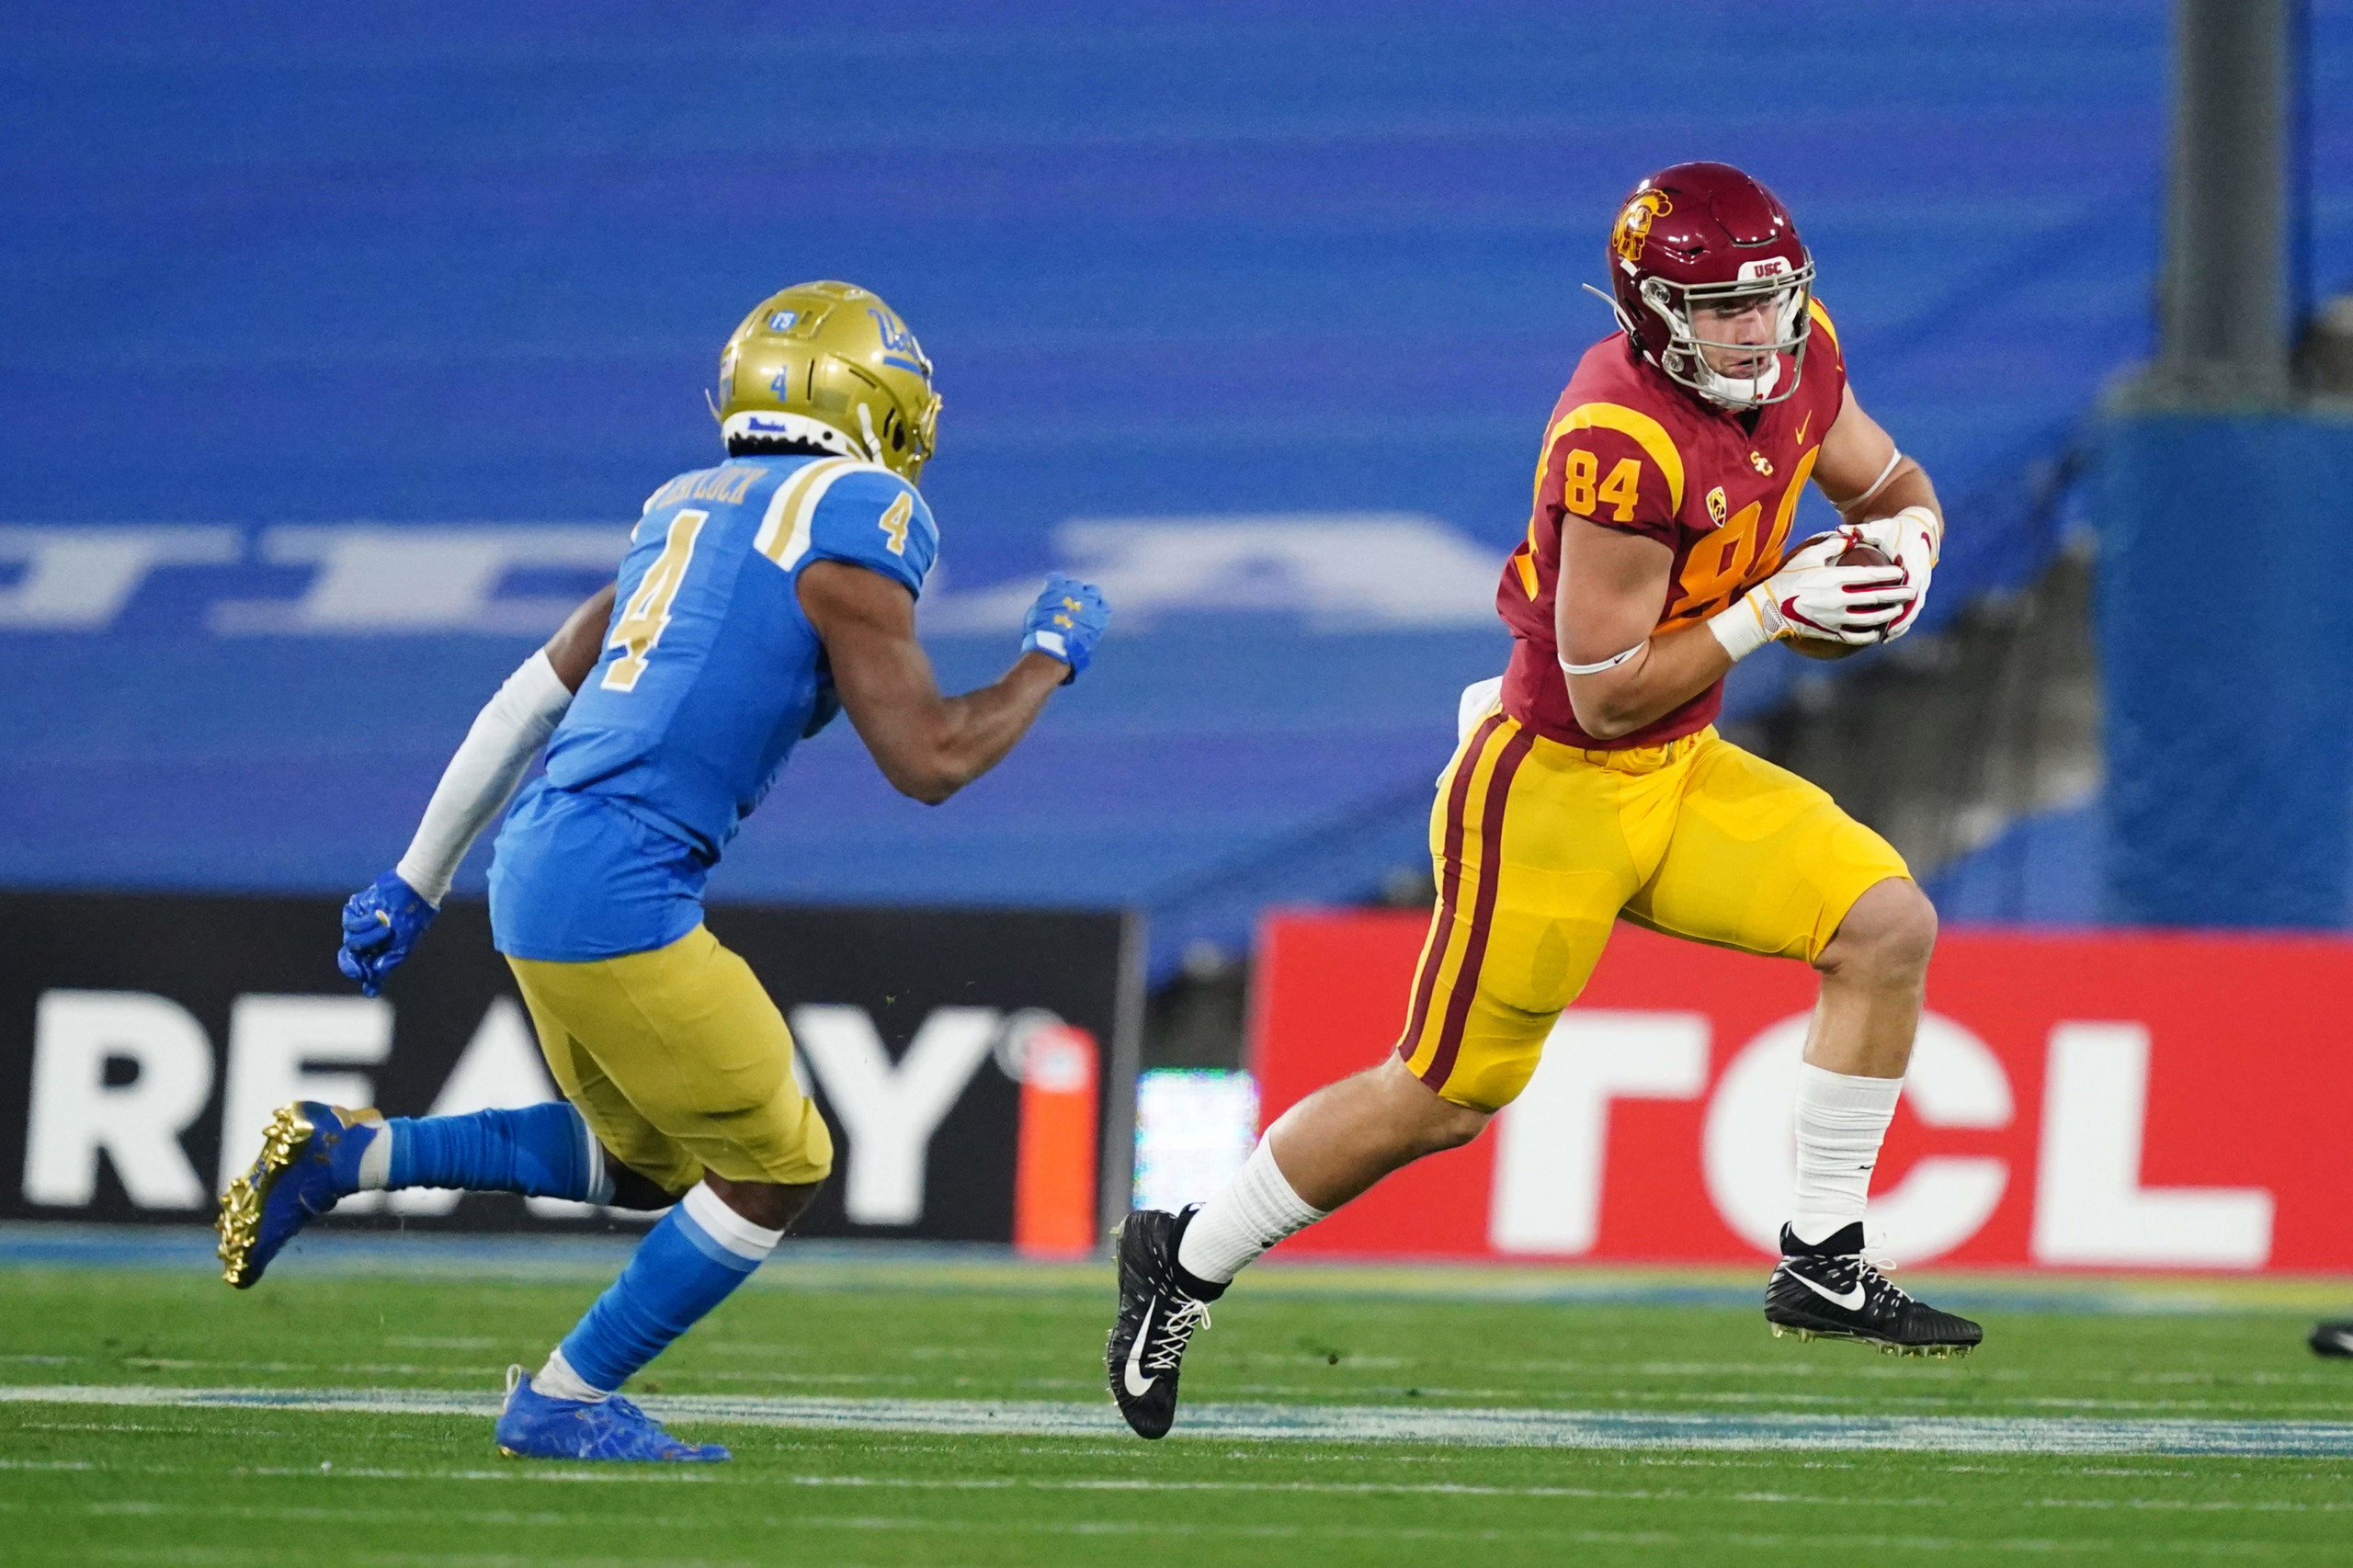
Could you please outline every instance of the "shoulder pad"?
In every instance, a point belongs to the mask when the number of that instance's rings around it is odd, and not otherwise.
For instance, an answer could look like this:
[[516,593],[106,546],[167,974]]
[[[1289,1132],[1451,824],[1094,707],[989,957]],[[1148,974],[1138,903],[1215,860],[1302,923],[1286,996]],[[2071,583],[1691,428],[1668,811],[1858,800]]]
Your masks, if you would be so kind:
[[786,477],[772,495],[755,540],[755,549],[788,570],[797,567],[810,551],[817,508],[837,484],[855,476],[872,476],[912,494],[903,479],[880,464],[843,458],[823,458],[813,460]]
[[917,593],[937,555],[937,529],[917,491],[902,477],[881,465],[845,459],[817,460],[787,478],[771,501],[754,546],[790,573],[813,557],[839,560],[865,566],[901,580]]
[[1828,339],[1833,349],[1843,354],[1836,329],[1828,312],[1818,298],[1810,298],[1808,307],[1809,316],[1813,323]]

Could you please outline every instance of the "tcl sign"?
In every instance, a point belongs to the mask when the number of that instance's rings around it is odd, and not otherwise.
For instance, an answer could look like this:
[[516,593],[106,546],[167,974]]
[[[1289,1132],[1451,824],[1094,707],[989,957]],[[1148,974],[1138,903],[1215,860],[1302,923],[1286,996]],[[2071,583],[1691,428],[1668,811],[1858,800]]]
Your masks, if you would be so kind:
[[[2353,1168],[2341,1131],[2353,1096],[2353,942],[2171,935],[2058,936],[1955,931],[1940,941],[1904,1097],[1874,1182],[1870,1224],[1895,1257],[2002,1267],[2353,1269]],[[1413,1166],[1288,1245],[1295,1251],[1677,1261],[1737,1260],[1773,1252],[1792,1182],[1791,1092],[1815,983],[1803,966],[1705,948],[1621,928],[1580,1003],[1559,1020],[1529,1088],[1472,1146]],[[1347,915],[1277,916],[1263,936],[1253,1051],[1268,1119],[1322,1083],[1378,1059],[1394,1035],[1426,927],[1420,917]]]

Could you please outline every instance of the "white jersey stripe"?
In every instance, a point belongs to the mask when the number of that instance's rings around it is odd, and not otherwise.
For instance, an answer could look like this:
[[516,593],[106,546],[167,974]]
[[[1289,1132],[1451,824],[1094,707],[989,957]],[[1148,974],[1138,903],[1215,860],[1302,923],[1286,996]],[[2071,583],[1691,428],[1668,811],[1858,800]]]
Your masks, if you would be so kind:
[[767,505],[753,548],[773,560],[780,559],[780,551],[790,532],[790,519],[795,502],[813,480],[829,468],[843,465],[849,460],[821,459],[802,466],[779,484]]
[[892,471],[879,464],[843,459],[826,459],[811,463],[781,486],[767,510],[755,547],[787,571],[795,568],[811,549],[813,516],[832,485],[840,480],[860,472],[890,474]]
[[787,572],[796,567],[813,545],[813,516],[831,487],[840,480],[858,472],[891,473],[880,464],[838,460],[826,465],[828,472],[814,478],[793,507],[790,534],[782,554],[775,558]]

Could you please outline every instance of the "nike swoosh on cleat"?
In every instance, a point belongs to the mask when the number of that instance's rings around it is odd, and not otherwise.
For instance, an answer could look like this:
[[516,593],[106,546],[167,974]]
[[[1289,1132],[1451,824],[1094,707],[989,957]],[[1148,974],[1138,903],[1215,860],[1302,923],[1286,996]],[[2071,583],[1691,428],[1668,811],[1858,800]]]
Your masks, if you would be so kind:
[[1131,1397],[1141,1398],[1149,1392],[1157,1381],[1156,1377],[1140,1379],[1141,1361],[1154,1312],[1157,1309],[1156,1296],[1148,1305],[1142,1324],[1132,1343],[1123,1373],[1125,1389]]
[[1833,1292],[1801,1273],[1791,1270],[1788,1276],[1830,1302],[1851,1312],[1859,1312],[1866,1303],[1866,1293],[1860,1282],[1845,1293]]

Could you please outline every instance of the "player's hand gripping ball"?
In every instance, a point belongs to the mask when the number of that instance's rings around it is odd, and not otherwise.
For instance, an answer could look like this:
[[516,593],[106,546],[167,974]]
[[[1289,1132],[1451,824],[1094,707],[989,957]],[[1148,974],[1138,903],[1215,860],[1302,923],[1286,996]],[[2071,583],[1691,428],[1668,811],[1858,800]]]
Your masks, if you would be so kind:
[[1111,612],[1097,587],[1060,573],[1050,574],[1045,588],[1025,619],[1024,652],[1039,652],[1071,667],[1063,684],[1067,684],[1088,666],[1094,646],[1103,634]]
[[336,957],[340,971],[358,983],[364,995],[376,996],[389,973],[401,963],[438,911],[394,871],[387,871],[347,902],[342,915],[344,943]]
[[1915,597],[1887,628],[1881,641],[1893,642],[1904,635],[1916,623],[1917,613],[1926,598],[1939,555],[1942,532],[1942,520],[1927,506],[1915,505],[1889,517],[1842,529],[1861,542],[1876,547],[1904,569],[1906,581],[1915,591]]
[[[1811,549],[1823,557],[1821,564],[1838,568],[1894,566],[1897,562],[1884,551],[1844,528],[1807,540],[1797,554],[1802,555]],[[1874,641],[1850,642],[1833,637],[1804,635],[1793,628],[1786,644],[1793,651],[1808,658],[1827,661],[1845,659],[1874,644]],[[1909,615],[1911,607],[1908,601],[1899,613],[1899,619]],[[1836,548],[1841,539],[1847,541],[1844,549]]]

